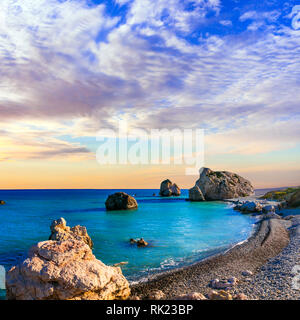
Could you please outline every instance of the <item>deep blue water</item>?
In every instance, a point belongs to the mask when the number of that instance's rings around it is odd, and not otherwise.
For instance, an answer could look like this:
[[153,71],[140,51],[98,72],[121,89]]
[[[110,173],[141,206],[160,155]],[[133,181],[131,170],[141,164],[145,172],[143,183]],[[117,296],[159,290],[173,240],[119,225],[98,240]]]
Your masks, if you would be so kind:
[[[128,261],[128,265],[122,267],[123,272],[129,280],[135,280],[157,272],[180,266],[186,265],[213,254],[247,238],[251,232],[253,224],[256,220],[252,217],[245,215],[233,210],[228,204],[221,202],[214,202],[192,203],[184,200],[187,195],[187,190],[182,190],[182,196],[178,198],[166,198],[154,197],[153,193],[158,194],[158,190],[121,190],[136,196],[139,206],[136,211],[106,212],[104,203],[108,195],[119,190],[20,190],[16,191],[0,191],[0,199],[6,200],[6,204],[0,207],[0,264],[7,269],[24,258],[29,247],[39,241],[43,241],[49,238],[51,221],[63,216],[70,227],[78,224],[86,226],[89,234],[94,242],[94,255],[106,264],[113,264],[123,261]],[[148,248],[139,248],[129,243],[129,239],[142,237],[151,244]]]

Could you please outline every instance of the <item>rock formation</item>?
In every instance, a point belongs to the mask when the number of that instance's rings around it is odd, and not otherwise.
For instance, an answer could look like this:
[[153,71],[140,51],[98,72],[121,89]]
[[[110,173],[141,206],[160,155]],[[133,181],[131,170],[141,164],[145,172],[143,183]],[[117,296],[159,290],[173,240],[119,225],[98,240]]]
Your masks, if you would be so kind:
[[172,183],[169,179],[162,181],[160,188],[160,196],[166,197],[173,196],[180,196],[181,194],[180,188],[174,183]]
[[4,205],[5,203],[5,201],[1,200],[0,201],[0,205]]
[[162,181],[160,188],[160,196],[168,197],[169,196],[178,196],[182,193],[181,192],[178,186],[174,183],[174,185],[169,179]]
[[294,192],[291,197],[288,201],[288,206],[292,208],[295,208],[300,206],[300,190],[299,190],[295,192]]
[[82,241],[86,243],[90,248],[93,248],[93,243],[87,232],[86,228],[83,226],[78,225],[71,228],[66,225],[66,221],[63,217],[59,219],[53,221],[50,227],[51,233],[49,240],[63,241],[71,239]]
[[244,178],[234,173],[229,172],[225,171],[214,171],[208,168],[202,168],[200,171],[200,178],[196,182],[196,186],[198,186],[204,196],[205,200],[221,200],[234,198],[241,197],[245,197],[254,194],[254,189],[250,182]]
[[193,188],[189,189],[189,200],[192,201],[205,201],[205,199],[200,189],[196,184]]
[[136,209],[138,206],[137,201],[131,196],[123,192],[117,192],[117,193],[110,195],[107,199],[105,203],[106,208],[108,211],[117,210],[123,210]]
[[7,298],[14,300],[100,300],[127,299],[130,294],[129,284],[123,275],[120,268],[107,266],[100,261],[96,259],[88,245],[82,241],[71,239],[64,241],[54,241],[52,240],[41,242],[31,248],[28,255],[28,258],[19,265],[12,267],[8,272],[6,278]]

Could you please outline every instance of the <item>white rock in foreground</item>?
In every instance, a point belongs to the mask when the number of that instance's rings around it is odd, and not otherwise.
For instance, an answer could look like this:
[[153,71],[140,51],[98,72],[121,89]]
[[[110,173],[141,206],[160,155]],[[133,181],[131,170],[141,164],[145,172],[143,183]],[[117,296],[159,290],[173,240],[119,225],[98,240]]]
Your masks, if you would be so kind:
[[40,242],[31,248],[29,252],[28,258],[19,265],[12,267],[8,272],[6,278],[7,298],[19,300],[102,300],[127,299],[130,294],[129,284],[123,275],[120,268],[107,266],[103,263],[95,258],[89,246],[82,241],[75,240],[57,241],[48,241]]

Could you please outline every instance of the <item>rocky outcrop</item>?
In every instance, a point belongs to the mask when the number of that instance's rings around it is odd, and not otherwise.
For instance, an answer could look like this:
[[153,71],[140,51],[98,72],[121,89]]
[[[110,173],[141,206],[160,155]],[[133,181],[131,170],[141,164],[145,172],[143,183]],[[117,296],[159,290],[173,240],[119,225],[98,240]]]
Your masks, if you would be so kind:
[[11,268],[6,275],[7,298],[15,300],[100,300],[127,299],[130,294],[129,284],[123,275],[120,268],[107,266],[103,263],[95,258],[89,246],[82,241],[71,239],[64,241],[54,241],[52,240],[41,242],[31,248],[27,259],[20,264]]
[[255,201],[247,201],[243,202],[238,202],[234,208],[236,210],[238,210],[244,213],[258,213],[262,212],[263,208],[263,207],[259,202]]
[[300,190],[295,192],[294,192],[291,197],[288,201],[288,206],[292,208],[300,207]]
[[1,200],[0,201],[0,205],[4,205],[5,203],[5,201]]
[[252,213],[257,215],[264,214],[264,218],[265,217],[272,214],[276,216],[275,212],[280,210],[282,204],[278,203],[271,203],[265,200],[255,200],[249,201],[251,200],[243,201],[240,200],[235,202],[235,206],[234,209],[242,212],[248,214],[248,213]]
[[117,210],[124,210],[137,209],[138,205],[137,202],[134,197],[131,196],[123,192],[117,192],[117,193],[110,195],[107,199],[105,203],[106,208],[108,211]]
[[67,240],[71,240],[71,239],[85,242],[90,248],[93,248],[93,243],[87,232],[86,228],[83,226],[78,225],[71,228],[67,226],[66,221],[64,218],[62,218],[53,221],[50,227],[51,233],[49,240],[63,241]]
[[245,197],[254,194],[254,189],[250,182],[244,178],[234,173],[229,172],[225,171],[214,171],[208,168],[202,168],[200,171],[200,178],[196,182],[196,186],[198,186],[204,196],[205,200],[220,200],[236,198],[241,197]]
[[166,197],[173,196],[179,196],[181,195],[181,191],[177,184],[173,183],[168,179],[162,182],[160,188],[160,196]]
[[205,199],[200,189],[196,184],[193,188],[189,189],[189,200],[192,201],[198,202],[199,201],[205,201]]

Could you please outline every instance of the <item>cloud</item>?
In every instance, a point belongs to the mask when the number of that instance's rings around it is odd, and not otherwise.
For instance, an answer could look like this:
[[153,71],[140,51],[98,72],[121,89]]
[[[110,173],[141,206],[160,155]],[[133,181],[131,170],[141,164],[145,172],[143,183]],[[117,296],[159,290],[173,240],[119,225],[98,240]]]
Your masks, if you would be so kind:
[[[199,36],[194,34],[205,24],[208,12],[218,16],[220,9],[220,1],[164,1],[135,0],[130,2],[124,16],[109,17],[103,4],[88,6],[85,1],[26,0],[22,1],[1,1],[0,6],[0,54],[1,58],[0,123],[3,133],[2,137],[5,147],[2,158],[58,158],[67,154],[71,157],[88,157],[92,156],[83,144],[74,144],[59,138],[64,135],[75,137],[94,137],[100,128],[113,128],[119,118],[126,118],[132,127],[153,128],[206,128],[211,153],[250,154],[295,147],[299,136],[299,76],[300,34],[295,30],[283,26],[253,35],[247,31],[240,34]],[[251,10],[240,17],[241,22],[250,21],[249,30],[259,30],[259,23],[272,24],[277,18],[276,12],[260,13]],[[278,143],[274,140],[274,129],[279,130]],[[229,20],[220,20],[221,24],[229,26]],[[250,134],[253,139],[252,143],[246,142]],[[29,130],[35,125],[35,133]],[[26,135],[20,140],[20,132]]]
[[220,20],[219,23],[224,26],[232,26],[232,21],[228,20]]

